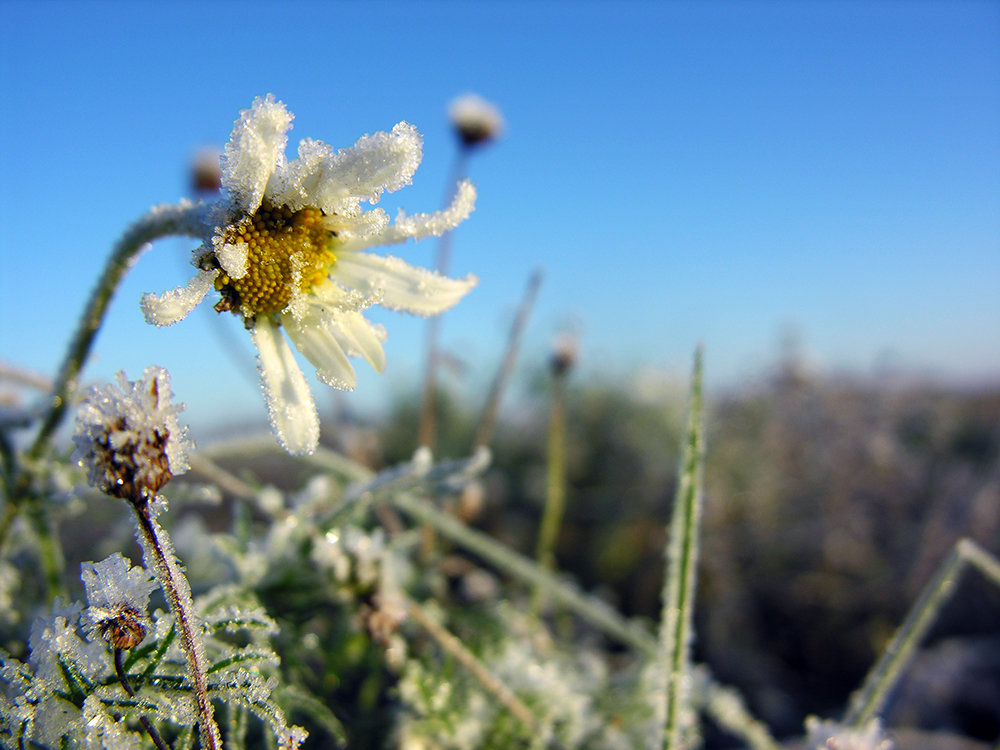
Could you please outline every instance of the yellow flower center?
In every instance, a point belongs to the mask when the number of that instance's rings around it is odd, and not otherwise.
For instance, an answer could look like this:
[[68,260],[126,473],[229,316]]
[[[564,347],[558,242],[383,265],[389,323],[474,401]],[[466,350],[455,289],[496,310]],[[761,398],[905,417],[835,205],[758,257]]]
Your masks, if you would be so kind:
[[223,297],[215,307],[217,311],[231,310],[242,314],[249,319],[259,314],[279,313],[286,308],[296,292],[305,292],[325,279],[336,258],[333,250],[336,234],[324,225],[322,210],[309,207],[294,211],[285,206],[275,207],[265,202],[255,214],[226,228],[223,234],[225,244],[245,244],[247,248],[247,273],[239,279],[234,279],[221,270],[215,281],[215,287]]

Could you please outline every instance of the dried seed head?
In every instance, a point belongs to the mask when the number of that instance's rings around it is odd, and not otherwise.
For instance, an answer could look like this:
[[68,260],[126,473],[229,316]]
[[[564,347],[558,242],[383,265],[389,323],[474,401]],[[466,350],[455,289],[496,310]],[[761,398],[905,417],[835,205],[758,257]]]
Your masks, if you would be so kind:
[[220,155],[218,149],[206,148],[198,151],[194,156],[190,165],[190,172],[189,176],[192,190],[196,194],[201,195],[218,193],[221,187],[222,175],[219,159]]
[[553,343],[550,364],[553,374],[558,377],[566,375],[570,369],[574,366],[578,357],[578,342],[575,336],[568,334],[561,334]]
[[176,415],[184,406],[172,406],[169,374],[160,367],[146,368],[142,381],[127,381],[123,371],[117,374],[118,384],[93,387],[77,414],[73,458],[89,470],[89,484],[107,494],[134,502],[145,501],[153,497],[173,475],[187,471],[186,452],[190,445]]

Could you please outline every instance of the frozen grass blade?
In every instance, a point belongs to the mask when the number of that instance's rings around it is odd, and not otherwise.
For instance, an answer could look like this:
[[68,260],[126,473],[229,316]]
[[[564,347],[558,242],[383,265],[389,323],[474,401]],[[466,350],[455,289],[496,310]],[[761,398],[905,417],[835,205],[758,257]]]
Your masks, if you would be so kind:
[[976,567],[989,579],[1000,587],[1000,561],[971,540],[964,537],[958,541],[927,585],[857,692],[852,696],[844,724],[858,728],[865,726],[882,711],[889,696],[903,674],[915,651],[945,604],[957,588],[962,575],[968,566]]
[[689,746],[690,734],[694,729],[693,680],[690,650],[693,634],[693,619],[700,524],[703,496],[702,483],[704,455],[702,376],[702,351],[700,347],[695,353],[688,423],[683,446],[681,463],[671,522],[668,531],[667,564],[663,595],[663,610],[659,634],[660,653],[659,676],[662,693],[655,696],[655,708],[663,734],[656,746],[675,750]]
[[609,606],[585,594],[527,558],[482,533],[468,527],[456,518],[441,512],[430,503],[405,491],[387,498],[393,505],[416,520],[431,526],[442,536],[493,565],[500,571],[544,592],[549,598],[570,610],[611,637],[641,653],[652,655],[656,653],[657,644],[654,638],[643,628],[626,620]]

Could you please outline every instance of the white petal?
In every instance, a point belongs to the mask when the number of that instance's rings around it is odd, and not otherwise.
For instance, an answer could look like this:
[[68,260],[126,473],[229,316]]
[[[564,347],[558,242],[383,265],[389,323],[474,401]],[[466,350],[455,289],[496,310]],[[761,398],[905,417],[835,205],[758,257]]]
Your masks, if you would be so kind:
[[243,212],[252,213],[259,208],[269,180],[276,169],[284,164],[284,153],[287,141],[287,132],[291,126],[292,116],[281,102],[276,102],[272,95],[256,98],[250,109],[242,111],[240,117],[235,123],[221,160],[222,176],[222,185],[235,205]]
[[467,179],[458,184],[455,198],[447,209],[428,214],[417,214],[407,217],[401,210],[395,223],[386,228],[381,234],[357,238],[347,238],[341,250],[355,251],[376,245],[399,243],[411,238],[418,240],[428,236],[438,236],[452,229],[467,218],[474,208],[476,196],[475,188]]
[[231,279],[240,279],[247,274],[248,248],[245,243],[227,244],[219,242],[215,247],[215,255],[222,268]]
[[329,214],[355,213],[360,200],[376,203],[384,191],[392,192],[409,184],[422,156],[422,138],[414,126],[401,121],[390,133],[380,132],[360,138],[352,147],[335,152],[329,145],[309,139],[303,140],[299,148],[299,157],[283,167],[269,194],[276,203],[284,203],[295,209],[307,205],[317,206]]
[[291,314],[282,315],[282,322],[290,339],[296,347],[316,369],[318,377],[326,384],[342,390],[353,390],[357,384],[356,374],[347,356],[332,330],[332,319],[323,311],[312,308],[298,320]]
[[386,364],[385,355],[381,343],[387,337],[384,328],[372,324],[358,311],[333,311],[331,315],[332,324],[329,330],[337,339],[348,355],[363,357],[376,372],[383,373]]
[[423,268],[410,265],[401,259],[393,256],[378,256],[366,253],[342,253],[333,269],[333,278],[339,283],[358,290],[374,299],[384,307],[420,315],[433,315],[448,309],[458,302],[478,281],[472,274],[461,279],[453,279]]
[[171,325],[185,318],[204,298],[213,285],[214,280],[218,273],[218,270],[200,270],[184,287],[179,286],[159,295],[148,293],[143,294],[140,303],[146,322],[160,327]]
[[252,339],[259,352],[259,369],[272,427],[282,447],[293,455],[303,455],[311,453],[317,447],[319,434],[319,420],[312,394],[290,348],[276,325],[268,318],[263,316],[257,319],[251,332]]

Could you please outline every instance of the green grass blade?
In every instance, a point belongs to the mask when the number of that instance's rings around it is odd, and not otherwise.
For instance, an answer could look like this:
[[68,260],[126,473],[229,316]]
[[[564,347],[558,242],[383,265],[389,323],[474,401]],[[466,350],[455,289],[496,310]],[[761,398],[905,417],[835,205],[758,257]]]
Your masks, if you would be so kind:
[[655,697],[663,735],[657,745],[672,750],[687,747],[694,721],[690,648],[693,637],[693,621],[696,575],[703,496],[704,428],[702,381],[702,352],[700,346],[695,355],[688,422],[684,438],[679,476],[672,517],[668,530],[662,616],[659,633],[660,652],[658,658],[661,691]]

